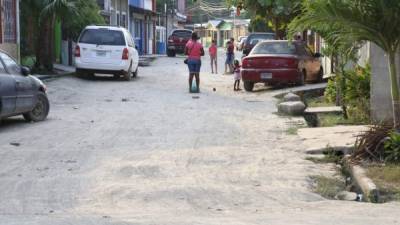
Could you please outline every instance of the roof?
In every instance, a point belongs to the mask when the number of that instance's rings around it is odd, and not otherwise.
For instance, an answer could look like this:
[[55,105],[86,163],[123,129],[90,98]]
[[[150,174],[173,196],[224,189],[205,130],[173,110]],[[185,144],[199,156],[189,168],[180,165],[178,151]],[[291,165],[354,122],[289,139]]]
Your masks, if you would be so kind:
[[223,20],[210,20],[208,21],[208,25],[209,25],[213,28],[217,28],[222,22],[223,24]]
[[86,29],[101,29],[116,30],[125,30],[127,29],[121,26],[104,25],[103,25],[89,25],[84,28]]

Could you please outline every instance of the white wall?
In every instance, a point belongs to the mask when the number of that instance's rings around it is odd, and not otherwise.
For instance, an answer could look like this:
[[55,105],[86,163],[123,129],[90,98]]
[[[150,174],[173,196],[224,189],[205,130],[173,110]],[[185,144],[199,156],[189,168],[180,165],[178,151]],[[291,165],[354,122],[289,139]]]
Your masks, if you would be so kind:
[[152,10],[152,0],[144,0],[144,9],[151,10]]
[[[393,117],[391,98],[390,80],[388,66],[388,60],[383,50],[374,44],[370,43],[369,45],[370,47],[368,53],[369,53],[370,61],[372,69],[371,88],[371,116],[374,121],[378,122],[387,120],[392,121]],[[398,71],[397,72],[397,77],[400,78],[400,54],[398,54],[396,59]]]

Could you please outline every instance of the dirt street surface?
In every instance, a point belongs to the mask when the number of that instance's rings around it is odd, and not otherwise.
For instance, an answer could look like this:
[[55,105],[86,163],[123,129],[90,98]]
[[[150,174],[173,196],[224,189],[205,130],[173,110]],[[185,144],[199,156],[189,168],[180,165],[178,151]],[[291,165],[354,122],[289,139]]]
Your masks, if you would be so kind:
[[[299,137],[285,134],[291,120],[274,114],[276,101],[268,90],[251,93],[233,92],[233,76],[213,75],[209,73],[208,61],[203,62],[201,94],[189,94],[187,84],[187,69],[183,63],[183,58],[159,58],[150,67],[140,68],[139,77],[129,82],[101,78],[94,80],[84,80],[72,77],[65,77],[48,83],[51,111],[47,121],[39,123],[25,123],[21,117],[5,120],[0,127],[0,225],[11,225],[229,225],[285,225],[290,224],[379,225],[400,224],[400,203],[376,204],[326,200],[311,191],[310,175],[334,173],[328,166],[316,165],[304,159],[304,147]],[[219,73],[223,65],[221,60]]]

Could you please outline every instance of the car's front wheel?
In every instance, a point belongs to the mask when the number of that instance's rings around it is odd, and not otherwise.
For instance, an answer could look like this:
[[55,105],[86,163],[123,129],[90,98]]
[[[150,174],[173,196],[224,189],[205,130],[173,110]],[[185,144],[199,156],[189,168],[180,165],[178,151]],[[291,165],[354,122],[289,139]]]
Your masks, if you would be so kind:
[[244,81],[244,86],[245,90],[249,92],[253,91],[254,86],[254,82],[246,81]]
[[46,94],[42,92],[39,92],[37,96],[37,101],[32,111],[29,112],[24,114],[23,115],[25,119],[25,120],[30,121],[39,122],[37,121],[42,121],[46,119],[50,109],[50,106],[49,101]]

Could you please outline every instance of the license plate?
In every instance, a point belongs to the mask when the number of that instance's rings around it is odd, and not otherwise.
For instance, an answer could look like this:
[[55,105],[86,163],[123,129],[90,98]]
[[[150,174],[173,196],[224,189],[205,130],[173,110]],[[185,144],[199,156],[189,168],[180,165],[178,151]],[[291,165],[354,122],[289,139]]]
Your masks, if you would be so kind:
[[102,57],[106,56],[106,51],[97,51],[96,54],[96,56]]
[[261,73],[261,79],[271,79],[272,77],[272,73]]

